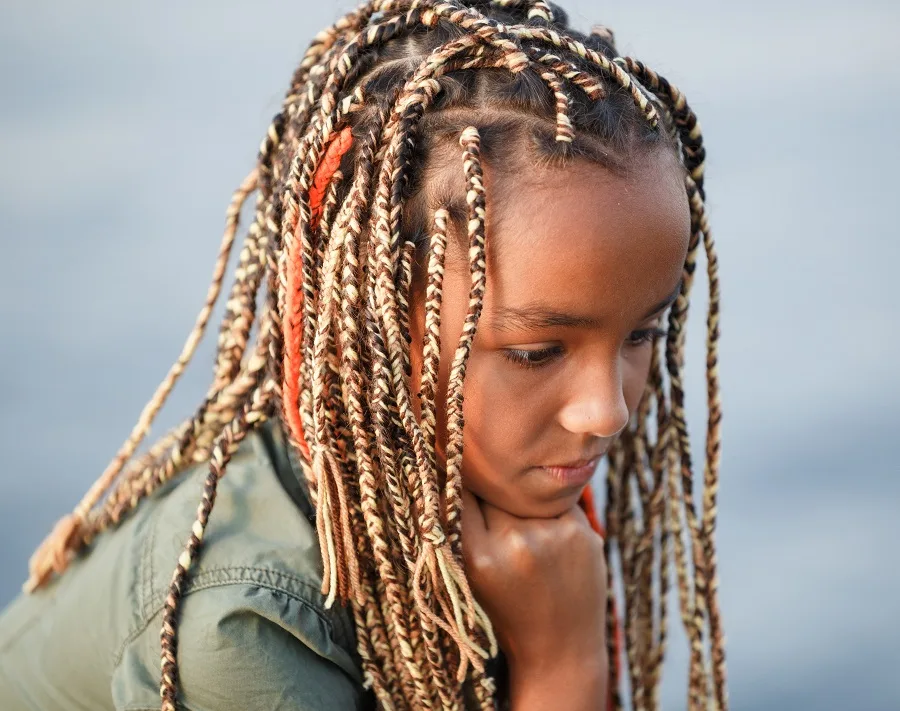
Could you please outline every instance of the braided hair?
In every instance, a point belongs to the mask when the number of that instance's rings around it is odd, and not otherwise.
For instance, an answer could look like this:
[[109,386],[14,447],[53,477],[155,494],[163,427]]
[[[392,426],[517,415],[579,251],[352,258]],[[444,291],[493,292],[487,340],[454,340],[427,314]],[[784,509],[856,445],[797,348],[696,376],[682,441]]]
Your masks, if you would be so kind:
[[[256,166],[234,194],[207,298],[180,356],[145,408],[127,440],[72,514],[62,520],[32,558],[29,591],[41,585],[100,533],[115,526],[147,496],[193,463],[209,463],[201,501],[166,597],[161,639],[163,711],[174,711],[178,678],[176,634],[179,605],[187,577],[198,558],[219,482],[240,442],[265,419],[279,418],[299,456],[316,512],[326,606],[340,599],[352,608],[364,677],[384,709],[494,709],[495,688],[484,662],[498,652],[490,621],[472,595],[462,562],[460,515],[464,376],[482,305],[486,280],[484,163],[514,176],[531,165],[565,165],[576,158],[624,172],[633,153],[662,147],[680,156],[691,215],[691,233],[680,292],[669,312],[667,338],[655,349],[645,393],[628,426],[608,454],[605,510],[607,559],[617,557],[624,599],[617,601],[611,572],[607,595],[612,688],[618,688],[618,609],[633,708],[656,708],[667,635],[670,570],[674,567],[679,611],[690,644],[689,709],[727,708],[723,634],[718,599],[714,537],[720,449],[720,410],[718,381],[719,287],[716,255],[704,204],[704,149],[697,119],[679,90],[639,61],[618,56],[611,31],[599,26],[586,35],[571,28],[563,10],[542,0],[370,0],[314,37],[261,144]],[[255,218],[247,229],[219,333],[212,385],[195,413],[138,456],[148,427],[193,355],[220,293],[242,206],[256,193]],[[701,243],[708,271],[707,364],[708,418],[700,510],[683,401],[684,326]],[[467,314],[452,362],[446,403],[436,403],[445,249],[456,234],[466,243],[471,278]],[[420,391],[411,394],[409,307],[418,271],[423,279],[425,323]],[[430,181],[435,164],[448,157],[458,162],[462,181]],[[437,452],[437,412],[446,407],[447,439],[443,462]],[[623,703],[614,689],[612,707]]]

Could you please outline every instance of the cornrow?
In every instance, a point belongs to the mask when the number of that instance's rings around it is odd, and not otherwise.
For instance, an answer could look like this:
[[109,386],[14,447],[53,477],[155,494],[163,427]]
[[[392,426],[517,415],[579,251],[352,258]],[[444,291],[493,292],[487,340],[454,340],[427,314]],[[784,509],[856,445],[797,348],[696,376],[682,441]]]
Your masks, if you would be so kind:
[[[27,590],[41,586],[105,529],[115,526],[156,489],[195,462],[209,463],[200,503],[166,596],[161,635],[161,709],[175,711],[178,682],[178,621],[181,601],[202,548],[219,481],[239,443],[264,420],[278,418],[298,456],[314,507],[323,566],[322,592],[326,606],[345,601],[353,614],[364,680],[383,709],[495,709],[496,686],[484,662],[498,652],[490,621],[471,593],[463,565],[460,524],[464,418],[463,383],[485,293],[487,243],[484,164],[504,174],[581,159],[624,173],[634,151],[670,150],[680,157],[691,215],[691,235],[679,293],[669,313],[667,337],[655,348],[645,393],[622,435],[608,453],[603,529],[589,491],[581,502],[603,539],[609,567],[607,611],[611,709],[623,708],[619,679],[627,671],[633,708],[656,709],[668,631],[667,597],[673,583],[690,648],[688,709],[728,708],[725,659],[714,541],[722,423],[718,379],[719,293],[718,262],[704,202],[705,149],[696,117],[680,90],[639,61],[618,55],[611,30],[598,25],[589,35],[570,29],[565,11],[546,0],[370,0],[315,36],[294,73],[280,110],[264,134],[256,166],[232,198],[208,296],[181,353],[115,457],[72,514],[62,520],[32,558]],[[212,384],[195,413],[137,456],[139,445],[198,345],[220,293],[243,205],[255,193],[255,215],[246,232],[219,331]],[[684,349],[689,297],[701,248],[705,256],[709,289],[706,349],[708,421],[703,479],[695,482],[685,412]],[[450,239],[465,243],[470,281],[466,316],[451,364],[446,402],[438,402],[444,262]],[[418,287],[425,306],[419,393],[411,393],[410,304]],[[446,462],[439,462],[437,432],[439,412],[447,413]],[[428,181],[437,160],[448,160],[447,181]],[[621,575],[622,601],[616,600],[615,568]]]

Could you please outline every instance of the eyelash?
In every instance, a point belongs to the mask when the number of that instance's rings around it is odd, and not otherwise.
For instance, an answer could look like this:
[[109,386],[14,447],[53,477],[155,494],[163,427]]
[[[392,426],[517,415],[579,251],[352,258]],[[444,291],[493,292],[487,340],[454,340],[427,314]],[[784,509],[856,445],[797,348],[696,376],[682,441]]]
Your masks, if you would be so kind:
[[529,369],[543,366],[548,364],[564,353],[562,347],[556,346],[551,348],[535,350],[509,349],[504,350],[504,355],[507,359],[516,364]]
[[[560,345],[549,348],[535,350],[513,349],[505,349],[503,353],[508,360],[522,367],[530,369],[542,367],[554,361],[563,354],[564,350]],[[651,343],[658,339],[666,336],[666,331],[660,328],[649,328],[632,332],[626,342],[629,347],[639,347],[645,344]]]
[[644,344],[653,342],[658,339],[666,336],[667,332],[663,329],[658,327],[643,329],[632,332],[626,342],[629,346],[639,346]]

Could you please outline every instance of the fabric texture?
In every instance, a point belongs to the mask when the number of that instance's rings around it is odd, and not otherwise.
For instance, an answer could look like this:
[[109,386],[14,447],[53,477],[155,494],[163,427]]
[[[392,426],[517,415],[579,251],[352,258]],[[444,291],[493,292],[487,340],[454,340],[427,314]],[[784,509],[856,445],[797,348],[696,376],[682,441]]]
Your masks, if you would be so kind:
[[[320,590],[322,570],[317,538],[299,469],[291,459],[277,424],[268,424],[245,440],[222,479],[198,564],[189,577],[178,618],[179,707],[191,711],[271,710],[286,711],[342,711],[373,708],[371,694],[364,691],[351,614],[338,604],[326,611]],[[160,633],[163,606],[174,567],[193,523],[207,468],[201,464],[182,475],[183,483],[164,487],[145,502],[113,533],[104,534],[58,579],[31,595],[18,597],[0,616],[0,708],[4,711],[147,711],[159,709]]]

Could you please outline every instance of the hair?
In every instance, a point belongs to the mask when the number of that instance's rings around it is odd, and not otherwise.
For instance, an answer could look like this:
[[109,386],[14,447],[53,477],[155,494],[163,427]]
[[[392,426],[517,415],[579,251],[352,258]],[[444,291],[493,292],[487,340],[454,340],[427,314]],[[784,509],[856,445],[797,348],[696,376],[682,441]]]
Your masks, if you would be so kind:
[[[582,159],[622,173],[642,151],[669,150],[681,161],[691,215],[691,233],[680,292],[669,312],[667,337],[655,349],[643,401],[608,455],[605,509],[612,703],[620,709],[616,609],[622,618],[628,684],[634,708],[656,708],[668,627],[667,601],[673,567],[682,621],[690,644],[689,709],[728,708],[714,538],[720,449],[718,376],[719,292],[716,255],[704,205],[704,149],[697,119],[679,90],[639,61],[619,56],[609,29],[576,32],[561,9],[543,0],[371,0],[314,37],[262,142],[256,166],[234,194],[207,298],[181,354],[145,408],[128,439],[73,513],[63,518],[32,559],[28,590],[41,585],[102,531],[115,526],[147,496],[196,461],[209,463],[201,501],[166,597],[161,643],[163,710],[174,711],[178,678],[176,635],[180,598],[200,550],[221,477],[240,442],[265,419],[279,418],[300,459],[316,514],[327,606],[342,600],[352,608],[365,681],[385,709],[494,708],[495,689],[484,662],[498,651],[489,620],[474,598],[465,574],[460,539],[463,385],[469,351],[477,329],[486,280],[484,163],[506,176],[498,188],[548,165],[562,167]],[[242,206],[256,192],[255,218],[246,233],[219,334],[212,384],[197,411],[141,454],[135,454],[152,421],[194,353],[220,293]],[[683,400],[684,327],[701,243],[708,269],[707,362],[708,418],[702,487],[696,486]],[[436,402],[444,257],[448,240],[457,236],[466,247],[471,288],[463,330],[452,361],[446,403]],[[410,393],[409,304],[417,273],[423,276],[425,323],[420,393]],[[447,407],[446,462],[436,454],[436,412]]]

